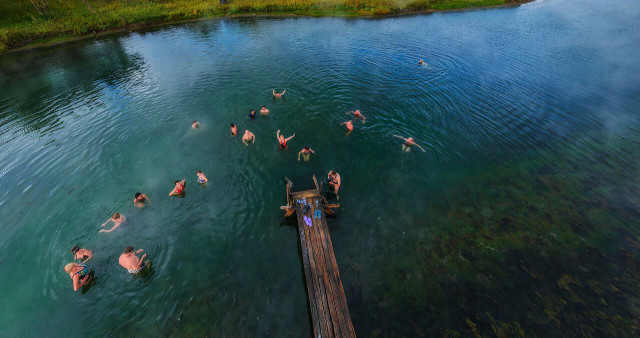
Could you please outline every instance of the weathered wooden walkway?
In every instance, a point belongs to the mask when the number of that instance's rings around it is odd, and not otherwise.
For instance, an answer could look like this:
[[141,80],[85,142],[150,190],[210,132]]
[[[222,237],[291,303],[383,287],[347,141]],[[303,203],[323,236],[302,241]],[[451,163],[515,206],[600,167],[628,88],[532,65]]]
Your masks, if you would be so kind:
[[314,176],[313,178],[316,185],[316,189],[297,192],[290,192],[293,184],[287,178],[287,207],[280,207],[286,211],[286,217],[296,213],[298,222],[298,230],[302,251],[302,255],[311,314],[313,324],[314,338],[323,337],[355,337],[355,332],[352,324],[329,233],[325,216],[325,212],[333,214],[332,208],[338,205],[328,205]]

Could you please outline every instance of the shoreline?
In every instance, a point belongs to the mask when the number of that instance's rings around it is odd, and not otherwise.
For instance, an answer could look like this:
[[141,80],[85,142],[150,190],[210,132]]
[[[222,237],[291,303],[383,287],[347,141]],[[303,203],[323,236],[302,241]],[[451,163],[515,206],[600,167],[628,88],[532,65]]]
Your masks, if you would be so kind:
[[255,18],[314,18],[323,17],[353,19],[381,19],[395,17],[441,13],[450,13],[514,7],[535,1],[536,0],[520,0],[512,3],[477,7],[468,7],[452,9],[442,9],[404,10],[392,13],[382,14],[366,14],[355,12],[349,12],[344,15],[326,14],[314,15],[314,13],[299,14],[297,13],[256,13],[252,14],[246,13],[226,15],[213,15],[190,19],[161,21],[144,24],[139,23],[129,24],[122,28],[112,28],[97,32],[90,33],[82,35],[68,36],[61,36],[38,40],[16,48],[10,48],[0,52],[0,57],[15,54],[54,47],[91,38],[95,38],[156,28],[193,22],[213,20],[230,19]]

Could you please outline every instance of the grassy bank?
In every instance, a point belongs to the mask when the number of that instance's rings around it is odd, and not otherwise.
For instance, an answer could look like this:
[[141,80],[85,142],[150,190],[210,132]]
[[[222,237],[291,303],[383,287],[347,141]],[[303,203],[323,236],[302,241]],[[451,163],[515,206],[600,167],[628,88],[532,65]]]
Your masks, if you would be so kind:
[[81,0],[14,0],[0,2],[0,53],[20,47],[63,38],[79,36],[117,29],[142,27],[160,23],[211,17],[229,16],[247,14],[287,14],[321,16],[347,16],[384,15],[410,12],[492,6],[523,2],[516,0],[231,0],[226,4],[220,4],[219,0],[89,0],[85,3]]

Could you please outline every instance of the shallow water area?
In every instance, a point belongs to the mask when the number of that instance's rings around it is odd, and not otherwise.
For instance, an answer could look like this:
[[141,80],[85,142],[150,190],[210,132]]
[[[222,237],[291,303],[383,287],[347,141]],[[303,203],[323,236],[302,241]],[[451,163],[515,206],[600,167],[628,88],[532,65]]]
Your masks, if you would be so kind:
[[[327,220],[354,326],[359,336],[522,335],[638,335],[639,230],[640,79],[640,4],[628,0],[606,5],[587,1],[543,0],[512,8],[375,19],[307,18],[209,20],[100,38],[0,57],[0,307],[1,336],[62,336],[73,322],[72,332],[83,335],[192,336],[311,336],[311,329],[296,227],[283,219],[280,207],[286,203],[283,177],[290,177],[298,190],[312,188],[312,174],[326,182],[328,170],[337,169],[343,181],[337,218]],[[68,275],[62,271],[75,244],[94,251],[95,286],[74,293]],[[145,250],[154,267],[149,277],[132,276],[118,265],[118,256],[128,244]],[[126,215],[126,222],[111,233],[97,233],[114,211]],[[426,151],[403,152],[395,135],[412,136]],[[354,120],[354,131],[347,135],[342,125],[356,108],[366,116],[366,123]],[[168,197],[175,180],[187,179],[185,198]],[[148,195],[153,204],[141,209],[131,204],[136,191]],[[286,150],[280,150],[275,136],[278,129],[287,137],[295,133]],[[297,154],[306,144],[315,151],[309,162],[297,161]],[[245,128],[256,134],[256,142],[245,147],[240,140]],[[249,121],[247,113],[264,105],[272,111]],[[202,170],[210,181],[205,187],[197,184],[196,170]],[[237,123],[240,135],[230,138],[229,123]],[[282,100],[273,99],[272,90],[287,90]],[[195,118],[202,127],[189,128]]]

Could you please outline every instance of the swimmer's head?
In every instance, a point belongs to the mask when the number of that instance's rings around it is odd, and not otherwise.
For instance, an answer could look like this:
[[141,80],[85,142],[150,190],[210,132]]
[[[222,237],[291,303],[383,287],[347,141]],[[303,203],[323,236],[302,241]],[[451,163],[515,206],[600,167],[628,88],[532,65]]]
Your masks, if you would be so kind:
[[264,109],[267,107],[265,106],[260,107],[263,109]]
[[230,123],[232,124],[229,126],[233,127],[231,128],[236,127],[234,123]]
[[180,182],[181,181],[177,180],[173,183],[176,184]]
[[78,265],[75,263],[69,263],[65,265],[64,270],[65,272],[69,273]]
[[410,137],[406,140],[409,142],[413,141],[414,139],[411,137]]
[[196,124],[197,122],[197,120],[193,120],[193,122],[191,123]]
[[333,170],[331,170],[330,173],[332,175],[336,175],[336,172]]
[[304,146],[304,150],[308,151],[310,148],[308,146]]
[[142,196],[142,194],[138,192],[136,192],[134,197],[137,199],[141,196]]
[[197,170],[197,174],[202,174],[202,171],[201,170]]
[[252,108],[250,112],[253,114],[255,114],[255,110],[253,109]]
[[69,251],[74,254],[79,251],[80,248],[77,246],[75,246]]
[[127,254],[133,252],[134,248],[135,247],[129,246],[125,248],[124,253]]
[[112,219],[114,219],[114,220],[119,218],[122,216],[117,212],[113,214]]

